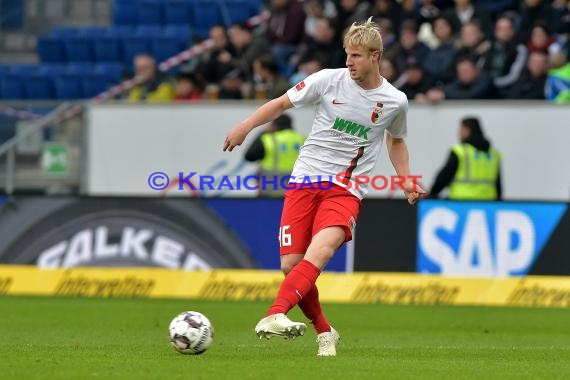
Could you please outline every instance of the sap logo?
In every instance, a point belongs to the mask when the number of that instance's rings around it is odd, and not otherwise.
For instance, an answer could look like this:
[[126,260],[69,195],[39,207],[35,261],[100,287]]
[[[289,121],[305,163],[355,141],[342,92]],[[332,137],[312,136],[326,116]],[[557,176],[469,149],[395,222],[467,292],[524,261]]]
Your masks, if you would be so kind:
[[[523,212],[515,210],[495,210],[471,209],[464,213],[459,213],[449,208],[437,207],[429,210],[422,218],[419,230],[419,246],[418,271],[456,275],[504,275],[523,274],[527,272],[534,260],[537,249],[535,228],[533,222],[529,216]],[[434,263],[439,269],[433,268]]]

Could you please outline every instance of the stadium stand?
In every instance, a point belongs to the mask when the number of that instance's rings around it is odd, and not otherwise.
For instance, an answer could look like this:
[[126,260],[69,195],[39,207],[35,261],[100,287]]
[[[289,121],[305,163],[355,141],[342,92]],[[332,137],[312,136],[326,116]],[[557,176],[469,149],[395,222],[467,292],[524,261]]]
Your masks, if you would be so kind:
[[[244,22],[264,10],[279,14],[280,9],[272,9],[273,1],[251,0],[112,0],[108,25],[57,26],[38,36],[36,47],[39,64],[10,64],[0,68],[0,99],[84,99],[133,74],[133,59],[138,53],[147,52],[160,62],[210,36],[212,26],[221,25],[228,31],[232,25]],[[331,0],[310,0],[303,3],[306,17],[304,38],[288,64],[281,64],[280,69],[291,80],[291,73],[307,75],[311,73],[303,66],[307,61],[323,59],[316,52],[338,49],[342,52],[340,44],[326,46],[315,27],[322,16],[332,19],[336,29],[335,43],[340,40],[339,31],[357,15],[373,16],[376,21],[394,26],[393,36],[386,36],[385,50],[395,56],[396,71],[390,81],[406,89],[406,69],[414,61],[424,65],[425,61],[414,56],[418,46],[410,47],[401,39],[399,26],[411,27],[408,21],[417,26],[417,40],[427,50],[434,51],[438,46],[437,32],[432,29],[432,22],[439,17],[447,17],[453,27],[453,48],[476,51],[478,64],[487,61],[486,65],[478,68],[487,71],[493,63],[509,61],[512,51],[510,47],[496,48],[496,21],[506,13],[512,19],[516,34],[515,38],[520,50],[543,49],[548,55],[561,54],[566,59],[558,73],[566,73],[570,48],[570,12],[568,2],[554,1],[537,2],[508,0],[499,1],[461,2],[466,7],[472,6],[475,12],[459,9],[459,4],[451,1],[432,1],[429,9],[417,2],[396,0],[362,1],[357,9],[345,9],[342,4]],[[468,46],[469,40],[462,39],[463,28],[469,15],[484,15],[490,29],[478,45]],[[228,41],[214,48],[212,55],[226,61],[229,53],[232,63],[239,60],[249,61],[248,46],[237,49],[228,34]],[[169,71],[176,74],[180,69],[192,72],[199,78],[205,62],[214,62],[210,55],[205,61],[191,63]],[[541,22],[551,27],[545,28],[546,38],[532,37],[533,26]],[[432,78],[435,88],[444,89],[454,78]],[[519,61],[517,75],[522,80],[529,75]],[[253,68],[242,72],[246,81],[253,81]],[[508,66],[501,67],[504,72],[494,75],[509,76],[516,83]],[[489,98],[501,98],[503,93],[491,92]],[[319,62],[321,67],[329,67],[330,62]],[[264,38],[262,27],[256,38]],[[223,78],[226,72],[222,71],[216,76]],[[209,83],[202,81],[204,89]],[[302,57],[304,62],[294,61]]]
[[260,12],[262,3],[251,0],[176,0],[172,1],[162,0],[114,0],[112,4],[112,25],[106,27],[100,26],[73,27],[69,26],[56,26],[48,33],[38,37],[37,44],[38,65],[18,64],[3,67],[0,71],[0,99],[12,100],[19,99],[80,99],[93,96],[119,81],[125,76],[133,73],[132,62],[135,55],[144,52],[149,52],[160,62],[189,47],[194,43],[207,37],[209,29],[216,24],[222,24],[228,27],[236,23],[244,21]]

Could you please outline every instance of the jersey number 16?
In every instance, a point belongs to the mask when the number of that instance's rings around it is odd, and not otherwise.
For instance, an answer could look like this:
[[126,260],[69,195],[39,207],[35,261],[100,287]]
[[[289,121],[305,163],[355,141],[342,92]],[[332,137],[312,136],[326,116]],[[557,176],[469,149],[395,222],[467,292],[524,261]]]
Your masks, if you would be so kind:
[[292,242],[291,234],[286,232],[290,229],[290,225],[285,225],[287,226],[281,226],[279,229],[279,243],[281,247],[286,246],[291,246]]

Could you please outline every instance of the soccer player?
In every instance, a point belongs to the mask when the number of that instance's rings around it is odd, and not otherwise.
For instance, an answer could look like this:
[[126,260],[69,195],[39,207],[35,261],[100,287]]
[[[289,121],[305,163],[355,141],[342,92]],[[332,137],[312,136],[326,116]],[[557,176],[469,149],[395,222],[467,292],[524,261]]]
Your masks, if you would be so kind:
[[304,334],[306,327],[305,323],[291,321],[286,314],[297,304],[308,319],[312,322],[317,333],[318,356],[335,356],[340,336],[331,326],[321,309],[316,281],[321,272],[339,247],[351,240],[362,199],[367,192],[367,185],[357,183],[358,176],[368,176],[375,166],[386,131],[389,156],[397,174],[409,178],[404,183],[404,193],[409,203],[414,204],[425,191],[411,179],[407,146],[404,139],[407,132],[407,97],[380,75],[379,68],[383,47],[380,31],[370,17],[367,22],[353,24],[344,36],[347,68],[322,70],[307,77],[281,96],[266,103],[228,132],[222,149],[231,151],[242,143],[251,130],[276,118],[289,108],[313,105],[316,111],[311,132],[302,147],[289,182],[285,197],[279,233],[282,272],[286,274],[276,298],[263,319],[254,328],[259,338],[277,336],[292,338]]

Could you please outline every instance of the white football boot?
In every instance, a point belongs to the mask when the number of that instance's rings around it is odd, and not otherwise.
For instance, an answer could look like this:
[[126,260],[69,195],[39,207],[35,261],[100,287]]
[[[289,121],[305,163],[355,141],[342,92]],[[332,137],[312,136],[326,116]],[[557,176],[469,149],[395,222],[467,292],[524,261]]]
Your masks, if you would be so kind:
[[340,336],[338,332],[331,326],[331,331],[322,333],[317,335],[318,351],[317,356],[336,356],[336,347],[340,341]]
[[255,332],[260,339],[264,338],[269,339],[274,336],[281,336],[286,339],[293,338],[304,335],[306,328],[306,324],[299,322],[292,322],[284,313],[279,313],[264,318],[255,326]]

